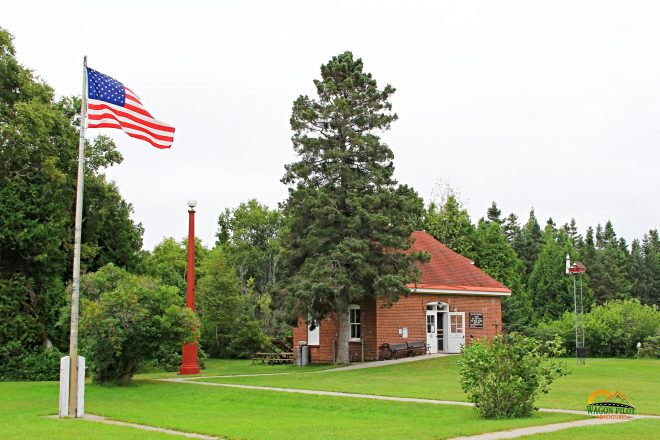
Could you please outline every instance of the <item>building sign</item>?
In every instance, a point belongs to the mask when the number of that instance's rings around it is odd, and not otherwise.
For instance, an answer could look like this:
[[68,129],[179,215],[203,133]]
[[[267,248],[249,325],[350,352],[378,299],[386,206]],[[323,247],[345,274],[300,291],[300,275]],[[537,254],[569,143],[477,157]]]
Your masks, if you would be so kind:
[[472,328],[483,328],[483,313],[470,313],[469,316],[469,327]]

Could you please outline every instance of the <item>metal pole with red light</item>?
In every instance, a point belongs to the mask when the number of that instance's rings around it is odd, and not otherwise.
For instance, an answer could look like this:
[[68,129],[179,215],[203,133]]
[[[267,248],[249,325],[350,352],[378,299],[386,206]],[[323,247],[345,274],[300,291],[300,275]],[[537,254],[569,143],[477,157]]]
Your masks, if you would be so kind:
[[[189,227],[187,257],[187,277],[186,300],[186,306],[193,311],[195,310],[195,299],[194,295],[195,285],[195,245],[194,222],[195,207],[197,203],[195,199],[191,199],[186,202],[190,209],[188,210],[189,216]],[[179,373],[180,375],[199,374],[200,370],[198,364],[198,347],[196,342],[184,344],[182,352],[182,364]]]
[[[566,274],[573,276],[574,304],[576,358],[578,365],[584,365],[586,356],[584,318],[582,279],[586,269],[582,263],[578,262],[571,264],[569,254],[566,257]],[[576,281],[577,275],[580,277],[580,307],[578,312],[577,290]]]

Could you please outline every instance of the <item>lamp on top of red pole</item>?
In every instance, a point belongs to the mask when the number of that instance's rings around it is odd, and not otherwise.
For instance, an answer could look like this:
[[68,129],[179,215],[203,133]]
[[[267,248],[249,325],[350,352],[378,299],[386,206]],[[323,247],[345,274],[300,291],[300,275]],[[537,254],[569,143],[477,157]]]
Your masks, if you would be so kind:
[[[186,300],[186,306],[194,311],[195,309],[195,300],[194,296],[195,284],[195,245],[194,222],[195,207],[198,202],[191,198],[187,203],[189,207],[189,225],[187,263],[187,277]],[[197,343],[188,343],[183,345],[182,358],[182,364],[179,373],[180,375],[195,374],[199,374],[200,370],[198,364],[198,350]]]

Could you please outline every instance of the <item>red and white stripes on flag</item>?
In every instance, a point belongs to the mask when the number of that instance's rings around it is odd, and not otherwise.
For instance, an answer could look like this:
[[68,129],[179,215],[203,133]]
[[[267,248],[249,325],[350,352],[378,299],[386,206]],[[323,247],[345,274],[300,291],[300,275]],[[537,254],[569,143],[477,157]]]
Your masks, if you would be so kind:
[[88,128],[116,128],[121,129],[132,137],[143,140],[158,148],[170,148],[173,142],[174,127],[156,119],[147,111],[136,94],[120,82],[93,69],[87,68],[88,74],[88,87],[87,110]]

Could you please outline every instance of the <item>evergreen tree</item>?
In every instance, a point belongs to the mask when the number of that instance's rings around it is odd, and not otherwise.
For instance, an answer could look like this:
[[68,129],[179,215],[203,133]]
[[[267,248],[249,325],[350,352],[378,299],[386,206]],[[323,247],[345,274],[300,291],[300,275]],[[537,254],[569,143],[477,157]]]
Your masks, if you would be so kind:
[[521,239],[522,230],[518,221],[517,214],[511,213],[506,219],[502,227],[502,231],[507,240],[515,249],[516,247],[513,243],[520,243]]
[[602,250],[604,248],[605,242],[604,234],[602,226],[599,223],[596,228],[595,235],[595,245],[598,250]]
[[638,298],[643,302],[650,305],[660,305],[660,241],[657,230],[653,229],[644,235],[642,243],[637,240],[633,241],[631,250],[630,261],[629,277],[633,284],[632,295]]
[[630,265],[629,256],[625,242],[617,239],[612,223],[608,221],[603,229],[599,224],[596,229],[596,250],[588,268],[590,275],[590,281],[595,300],[599,305],[611,299],[625,299],[630,298],[633,288],[633,284],[629,276]]
[[343,52],[321,67],[321,79],[315,81],[318,98],[301,96],[294,102],[291,122],[293,147],[298,156],[298,161],[288,165],[282,181],[290,187],[284,211],[291,224],[286,240],[288,276],[281,285],[289,295],[293,315],[317,320],[330,313],[337,313],[339,323],[337,357],[339,363],[348,363],[348,305],[372,298],[384,297],[394,301],[401,295],[410,294],[409,284],[420,276],[415,264],[423,256],[401,252],[411,247],[413,226],[422,214],[423,202],[411,188],[398,184],[393,178],[393,152],[375,133],[388,129],[397,118],[389,101],[395,90],[390,84],[380,90],[371,74],[364,72],[362,60],[353,58],[352,52]]
[[589,226],[585,235],[584,241],[579,243],[578,252],[579,250],[579,259],[584,263],[586,267],[593,268],[593,263],[597,252],[595,244],[594,231],[593,227]]
[[[545,238],[545,242],[528,280],[528,285],[535,317],[545,320],[557,319],[566,311],[574,311],[574,300],[573,279],[565,274],[565,259],[567,254],[571,257],[571,261],[575,261],[576,254],[567,235],[560,233],[555,236],[547,234]],[[585,311],[589,309],[593,301],[588,276],[583,275],[583,294]]]
[[501,214],[501,210],[497,207],[497,205],[495,201],[493,201],[487,212],[487,217],[489,221],[496,222],[499,224],[502,224]]
[[553,217],[549,217],[546,223],[546,225],[544,229],[544,234],[556,235],[557,231],[556,224],[552,218]]
[[511,331],[523,331],[529,327],[532,317],[531,301],[522,283],[523,264],[503,234],[499,223],[495,221],[481,221],[476,229],[475,238],[475,246],[477,250],[475,265],[508,287],[512,292],[511,296],[504,299],[502,304],[503,308],[503,329]]
[[535,216],[534,209],[530,210],[529,218],[525,225],[523,226],[519,240],[513,243],[514,248],[523,262],[525,270],[525,281],[531,273],[538,256],[543,243],[542,231],[538,222]]
[[561,230],[565,232],[569,237],[574,247],[578,247],[581,245],[582,239],[581,235],[578,232],[576,220],[573,218],[571,218],[570,223],[566,223],[562,226]]
[[657,229],[652,229],[643,237],[642,248],[644,255],[645,263],[648,273],[648,282],[646,286],[646,290],[640,296],[646,298],[649,304],[660,305],[660,236]]
[[426,216],[426,221],[424,229],[442,243],[454,251],[472,260],[475,256],[474,245],[474,227],[467,211],[461,204],[454,194],[448,194],[444,203],[439,208],[433,202],[429,206]]

